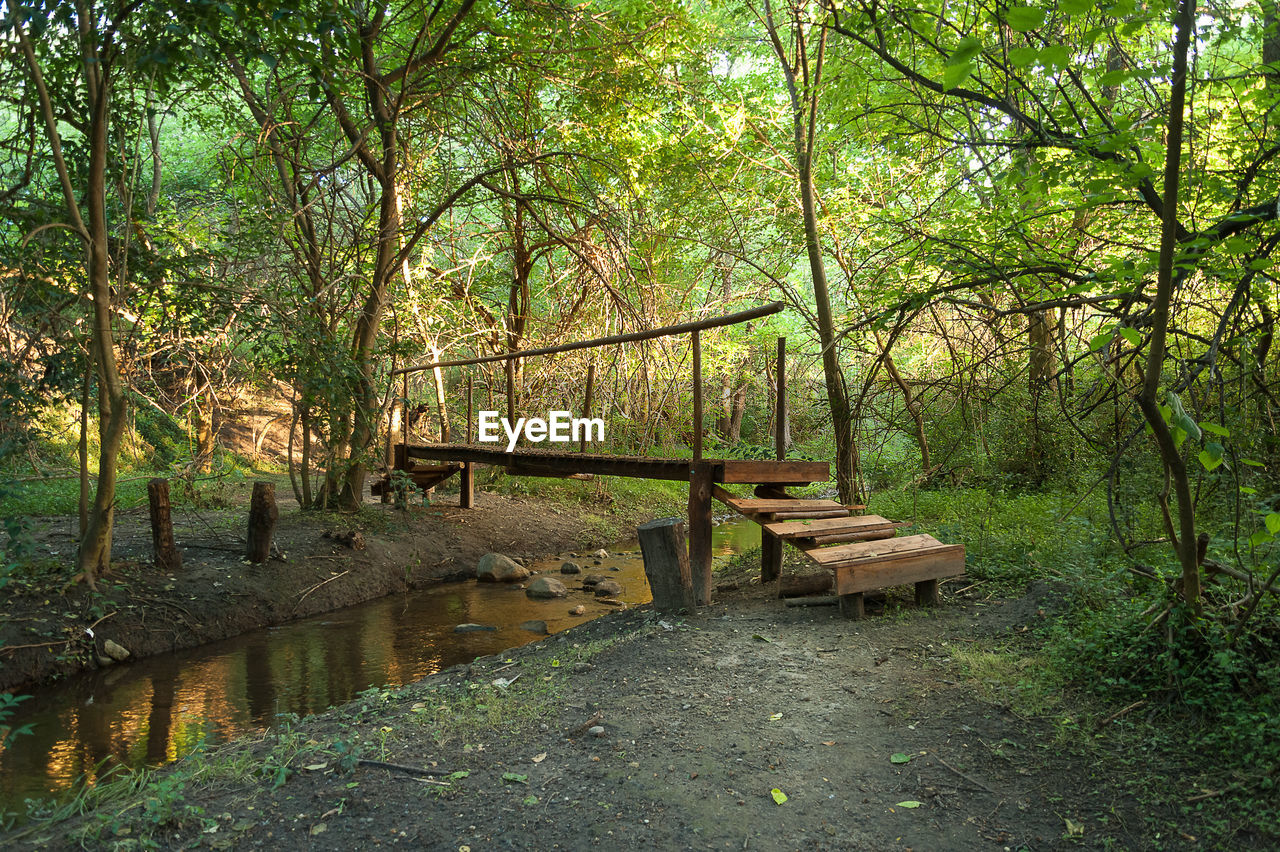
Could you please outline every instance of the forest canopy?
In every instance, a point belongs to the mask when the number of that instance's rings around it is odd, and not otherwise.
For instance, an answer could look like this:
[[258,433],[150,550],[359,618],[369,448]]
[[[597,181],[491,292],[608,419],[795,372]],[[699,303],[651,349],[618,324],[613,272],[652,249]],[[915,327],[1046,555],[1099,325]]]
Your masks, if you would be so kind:
[[[1271,543],[1280,528],[1275,480],[1277,364],[1273,350],[1280,40],[1273,5],[1062,1],[1056,3],[662,2],[208,3],[6,2],[0,20],[0,207],[0,435],[8,497],[60,458],[81,471],[79,573],[90,582],[107,567],[121,464],[202,475],[222,452],[216,440],[226,401],[250,387],[282,405],[288,425],[288,465],[301,506],[356,508],[396,434],[429,441],[467,434],[467,387],[479,408],[580,409],[584,374],[598,375],[594,402],[612,451],[684,456],[699,431],[719,454],[767,455],[779,430],[794,454],[831,461],[846,503],[892,487],[1053,489],[1106,496],[1108,537],[1195,617],[1207,603],[1235,629],[1251,619],[1277,577]],[[517,361],[510,400],[502,363],[416,373],[402,385],[390,377],[406,364],[500,354],[727,313],[778,297],[788,313],[707,335],[704,365],[706,417],[692,423],[687,339]],[[773,422],[771,351],[777,335],[790,337],[789,417]],[[1212,567],[1247,585],[1224,603],[1203,587]]]

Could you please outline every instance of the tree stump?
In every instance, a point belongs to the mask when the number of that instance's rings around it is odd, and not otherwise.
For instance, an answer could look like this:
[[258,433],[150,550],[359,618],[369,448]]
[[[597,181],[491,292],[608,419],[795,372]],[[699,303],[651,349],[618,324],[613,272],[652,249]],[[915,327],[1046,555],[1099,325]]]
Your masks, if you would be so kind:
[[147,488],[149,503],[151,529],[156,566],[162,570],[168,571],[179,570],[182,566],[182,553],[176,546],[173,533],[169,487],[167,480],[160,478],[149,479]]
[[637,531],[645,570],[653,596],[654,608],[660,612],[694,611],[695,600],[684,525],[681,518],[666,518],[652,521],[638,527]]
[[254,483],[251,501],[248,528],[248,540],[246,554],[249,561],[254,564],[265,562],[269,556],[275,528],[278,518],[278,509],[275,498],[274,483],[259,481]]

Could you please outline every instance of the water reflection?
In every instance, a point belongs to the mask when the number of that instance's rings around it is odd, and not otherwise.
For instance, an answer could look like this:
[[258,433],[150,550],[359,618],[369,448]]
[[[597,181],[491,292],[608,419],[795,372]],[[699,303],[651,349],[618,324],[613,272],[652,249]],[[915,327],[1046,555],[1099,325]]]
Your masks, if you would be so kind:
[[[552,634],[615,609],[577,588],[579,578],[565,577],[569,599],[532,601],[518,588],[464,582],[381,599],[352,608],[121,667],[83,674],[37,692],[11,721],[16,725],[34,723],[34,730],[0,753],[0,811],[22,811],[22,800],[68,789],[80,776],[97,777],[111,765],[157,765],[177,759],[206,740],[219,741],[264,728],[284,713],[308,715],[344,702],[371,686],[401,685],[459,663],[539,639],[519,626],[527,620],[543,620]],[[588,572],[603,573],[620,582],[625,591],[617,597],[631,606],[652,599],[635,542],[626,542],[598,566],[591,557],[568,555]],[[724,556],[759,544],[758,526],[735,522],[716,527],[715,553]],[[496,626],[492,631],[453,633],[461,622]],[[556,572],[564,558],[556,557],[531,566],[545,572]],[[568,614],[579,603],[587,608],[583,616]]]

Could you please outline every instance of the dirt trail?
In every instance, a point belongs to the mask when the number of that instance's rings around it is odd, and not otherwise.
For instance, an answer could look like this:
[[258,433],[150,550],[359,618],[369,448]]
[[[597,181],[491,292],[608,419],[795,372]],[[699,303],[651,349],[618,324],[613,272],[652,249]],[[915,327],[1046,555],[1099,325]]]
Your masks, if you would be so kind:
[[[715,849],[998,850],[1072,848],[1171,848],[1150,838],[1134,802],[1118,794],[1102,763],[1059,757],[1047,730],[979,699],[950,656],[954,648],[1039,616],[1035,601],[1005,604],[952,600],[935,612],[908,609],[858,622],[843,620],[830,608],[790,609],[757,587],[684,619],[660,617],[645,609],[613,614],[545,641],[450,670],[393,693],[372,695],[249,747],[261,772],[189,791],[180,805],[202,811],[168,824],[154,836],[166,848],[357,849],[390,844],[425,849]],[[137,817],[90,816],[91,849],[150,830],[142,808]],[[62,830],[37,840],[59,846]],[[283,782],[273,790],[262,775]]]

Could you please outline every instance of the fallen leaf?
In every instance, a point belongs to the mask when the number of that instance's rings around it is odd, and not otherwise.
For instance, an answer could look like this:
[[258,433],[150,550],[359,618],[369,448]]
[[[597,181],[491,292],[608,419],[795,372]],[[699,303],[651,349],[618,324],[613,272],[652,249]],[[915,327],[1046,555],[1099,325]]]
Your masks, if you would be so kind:
[[312,826],[309,832],[311,836],[315,836],[327,831],[327,824],[323,823],[319,823]]
[[773,641],[760,634],[753,634],[753,640],[769,643]]
[[523,774],[511,772],[507,772],[502,774],[502,781],[510,783],[527,783],[528,779],[527,774]]
[[535,763],[540,763],[547,758],[547,753],[543,752],[535,756],[530,760]]
[[780,712],[769,715],[769,721],[778,721],[783,718],[783,714]]
[[899,752],[891,755],[890,758],[891,763],[896,764],[905,764],[909,763],[912,757],[904,753]]
[[778,788],[772,788],[771,793],[772,797],[776,804],[780,805],[788,801],[788,797]]
[[913,800],[908,800],[897,803],[897,806],[907,809],[913,809],[921,807],[923,803]]
[[834,746],[836,743],[836,741],[822,741],[821,745],[822,744],[825,746]]
[[1066,829],[1067,837],[1083,837],[1085,828],[1084,823],[1078,823],[1069,818],[1064,818]]
[[309,771],[319,771],[323,770],[327,768],[327,763],[320,763],[316,764],[307,765],[303,768]]

